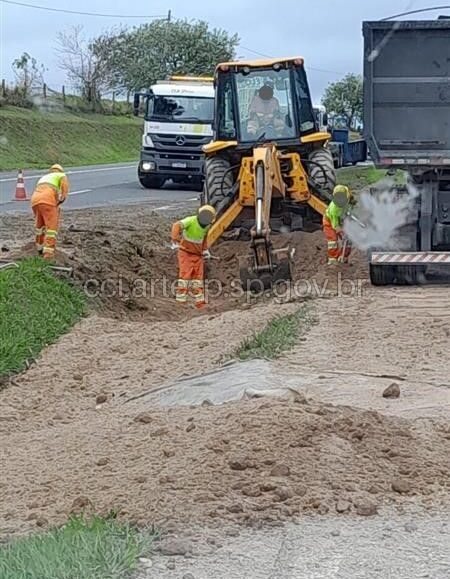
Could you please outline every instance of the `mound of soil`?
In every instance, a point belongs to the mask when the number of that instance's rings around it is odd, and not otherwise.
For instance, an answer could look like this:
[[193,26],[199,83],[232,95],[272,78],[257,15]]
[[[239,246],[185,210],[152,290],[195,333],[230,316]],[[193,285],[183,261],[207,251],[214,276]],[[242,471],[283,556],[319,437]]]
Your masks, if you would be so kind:
[[[294,288],[300,293],[308,293],[310,287],[312,292],[335,295],[337,290],[345,281],[368,280],[368,269],[367,258],[357,250],[353,251],[349,264],[329,267],[327,263],[326,241],[321,230],[311,232],[298,231],[284,234],[273,234],[272,239],[274,248],[290,247],[295,250],[293,261],[294,262],[293,275]],[[211,274],[228,284],[239,275],[239,263],[238,256],[248,255],[249,249],[249,241],[222,241],[214,249],[214,253],[222,258],[220,262],[211,262]]]
[[[270,400],[245,401],[221,406],[142,411],[137,402],[127,404],[106,420],[101,410],[86,423],[64,426],[64,419],[38,431],[23,444],[24,433],[12,434],[4,451],[0,518],[7,521],[6,527],[25,530],[43,518],[50,523],[61,523],[71,512],[85,509],[102,513],[117,509],[120,517],[143,525],[154,523],[162,528],[168,520],[173,524],[222,524],[227,521],[253,525],[275,523],[302,513],[354,513],[364,516],[374,515],[382,504],[410,501],[438,504],[440,499],[448,501],[450,497],[450,432],[440,427],[418,434],[407,421],[383,416],[375,412],[308,402],[300,396],[296,401]],[[18,491],[17,474],[26,472],[26,482]]]
[[[71,211],[64,214],[56,257],[58,265],[74,267],[74,279],[84,290],[98,311],[115,318],[168,320],[187,319],[200,314],[191,307],[177,307],[173,300],[177,271],[176,255],[170,248],[170,230],[172,222],[144,206]],[[326,245],[322,231],[273,234],[274,248],[289,246],[295,249],[293,283],[286,292],[277,290],[275,295],[285,301],[298,297],[322,295],[328,293],[335,294],[343,280],[367,280],[367,267],[365,258],[355,251],[351,264],[330,269],[326,264]],[[249,241],[223,241],[213,247],[212,253],[220,259],[208,261],[207,272],[209,304],[208,312],[219,313],[233,308],[249,299],[242,291],[239,279],[239,257],[249,254]],[[8,219],[20,230],[31,228],[30,219],[22,216]],[[32,242],[14,252],[16,256],[31,255],[35,253]]]

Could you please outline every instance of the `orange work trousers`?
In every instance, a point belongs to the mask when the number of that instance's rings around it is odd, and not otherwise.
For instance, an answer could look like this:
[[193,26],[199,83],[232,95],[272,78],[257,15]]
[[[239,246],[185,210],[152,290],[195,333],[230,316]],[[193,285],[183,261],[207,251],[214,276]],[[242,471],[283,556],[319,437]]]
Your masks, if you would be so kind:
[[192,295],[194,299],[196,307],[200,308],[205,305],[204,278],[204,260],[202,255],[190,253],[181,249],[178,252],[178,264],[179,272],[176,293],[176,301],[180,303],[186,303],[190,288],[192,291]]
[[328,263],[335,263],[342,259],[345,262],[347,262],[351,252],[351,245],[348,241],[343,255],[343,245],[341,236],[332,226],[330,221],[325,217],[323,220],[323,229],[327,242]]
[[45,259],[53,259],[56,246],[56,239],[58,231],[60,211],[59,207],[47,204],[37,204],[32,207],[35,218],[36,246],[38,250],[42,254]]

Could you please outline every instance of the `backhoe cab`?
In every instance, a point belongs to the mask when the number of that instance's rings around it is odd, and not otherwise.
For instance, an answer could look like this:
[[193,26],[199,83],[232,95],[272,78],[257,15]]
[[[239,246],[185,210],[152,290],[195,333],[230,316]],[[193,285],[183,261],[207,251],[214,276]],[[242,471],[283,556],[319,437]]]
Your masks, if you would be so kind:
[[202,147],[206,155],[205,168],[205,201],[216,208],[218,219],[211,229],[208,238],[210,245],[216,242],[230,226],[248,229],[250,233],[250,252],[240,267],[240,277],[245,290],[267,288],[279,280],[289,280],[291,276],[291,252],[289,248],[273,251],[270,236],[272,229],[302,229],[305,220],[317,213],[323,214],[335,183],[335,174],[332,155],[326,146],[331,135],[319,130],[314,112],[302,58],[295,58],[233,62],[219,64],[215,73],[215,106],[214,141]]

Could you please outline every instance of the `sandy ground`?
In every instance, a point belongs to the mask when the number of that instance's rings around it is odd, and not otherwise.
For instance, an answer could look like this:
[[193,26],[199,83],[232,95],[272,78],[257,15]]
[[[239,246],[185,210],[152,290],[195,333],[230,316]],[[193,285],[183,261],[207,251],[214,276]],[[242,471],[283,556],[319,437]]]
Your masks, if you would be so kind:
[[[388,509],[375,518],[365,518],[348,516],[304,517],[295,524],[289,523],[280,528],[259,530],[233,529],[228,533],[212,534],[207,542],[202,542],[199,538],[202,534],[193,533],[182,540],[180,546],[188,550],[189,556],[166,556],[158,552],[142,565],[136,579],[410,579],[415,578],[447,579],[450,574],[450,560],[448,550],[450,539],[450,512],[428,513],[407,509],[402,514]],[[175,537],[172,543],[180,540]]]
[[[450,362],[446,353],[450,335],[450,294],[446,286],[407,288],[365,288],[360,295],[338,297],[331,300],[320,300],[316,306],[321,323],[312,327],[306,343],[301,343],[276,363],[278,367],[292,373],[309,374],[313,383],[304,389],[305,394],[329,402],[375,409],[381,412],[415,418],[435,416],[447,421],[450,414]],[[392,383],[398,383],[402,394],[398,400],[386,400],[380,396],[380,391]]]
[[[323,238],[318,234],[289,234],[276,240],[297,247],[296,291],[278,303],[272,295],[252,302],[223,292],[201,315],[190,307],[177,311],[170,295],[135,297],[132,306],[119,296],[100,296],[95,305],[98,310],[48,349],[27,373],[17,377],[0,395],[1,494],[0,533],[7,536],[64,521],[70,512],[118,510],[119,517],[143,525],[154,524],[183,536],[198,523],[204,529],[199,541],[220,536],[225,549],[235,540],[224,535],[237,527],[245,530],[241,546],[254,537],[253,575],[237,575],[239,558],[231,560],[229,575],[222,574],[226,551],[209,554],[209,563],[183,561],[181,568],[199,577],[406,577],[392,567],[391,575],[358,575],[356,555],[345,555],[349,570],[333,574],[332,569],[315,576],[304,560],[312,540],[332,531],[335,520],[357,521],[352,529],[355,539],[370,521],[379,521],[372,529],[379,534],[385,523],[375,515],[389,509],[412,509],[412,513],[449,509],[450,499],[449,363],[446,354],[450,334],[448,289],[441,287],[379,289],[368,287],[364,259],[356,255],[352,267],[333,272],[326,269]],[[247,400],[226,405],[176,408],[149,408],[125,401],[172,379],[213,369],[273,316],[294,311],[306,296],[317,320],[292,351],[273,364],[281,376],[296,377],[308,400]],[[66,230],[59,259],[75,266],[75,282],[81,285],[94,274],[103,281],[119,270],[126,281],[132,273],[175,276],[173,256],[164,246],[169,222],[128,213],[100,213],[94,229],[90,212],[72,212],[66,222],[91,233]],[[229,241],[214,250],[222,259],[209,270],[228,289],[235,274],[235,255],[245,249],[241,242]],[[294,555],[285,556],[297,574],[277,571],[269,561],[258,572],[257,561],[264,562],[265,546],[273,542],[274,557],[280,559],[278,546],[283,536],[291,536]],[[8,229],[18,240],[28,221],[9,217]],[[401,386],[399,399],[383,399],[382,390],[393,382]],[[267,531],[268,527],[296,520],[299,530]],[[441,578],[440,546],[438,540],[432,577]],[[184,577],[181,573],[168,575],[164,558],[158,577]],[[423,524],[437,534],[440,520]],[[335,547],[323,560],[334,560]],[[207,567],[216,556],[216,568]]]

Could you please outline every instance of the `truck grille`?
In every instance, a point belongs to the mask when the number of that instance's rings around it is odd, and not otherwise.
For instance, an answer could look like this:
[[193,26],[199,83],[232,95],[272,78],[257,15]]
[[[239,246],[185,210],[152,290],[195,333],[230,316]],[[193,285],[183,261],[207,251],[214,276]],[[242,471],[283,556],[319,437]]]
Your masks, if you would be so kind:
[[210,142],[212,138],[211,136],[197,135],[189,135],[157,133],[150,135],[154,144],[155,149],[162,151],[162,150],[183,151],[201,151],[202,146]]
[[181,160],[179,161],[188,160],[200,160],[203,156],[201,152],[192,154],[190,153],[183,153],[169,152],[165,153],[159,152],[157,156],[161,159],[174,160]]

